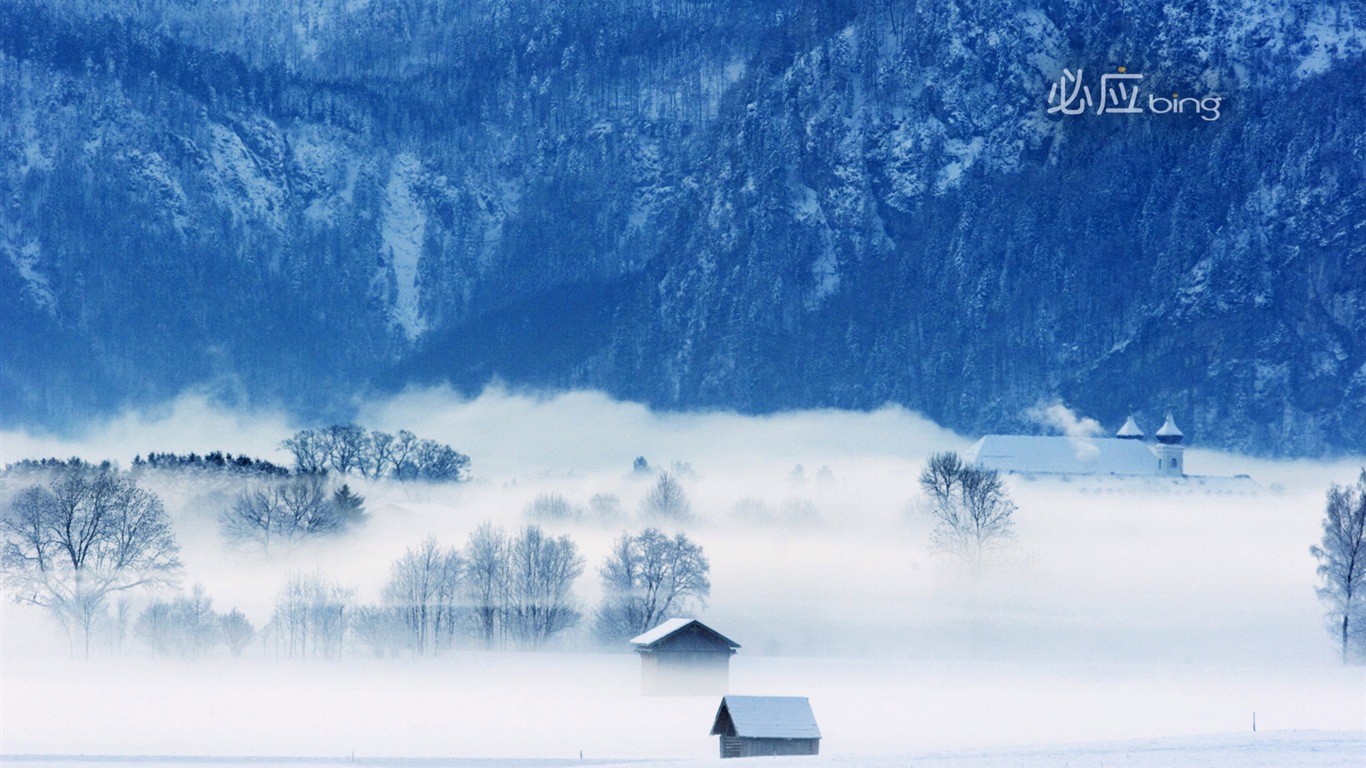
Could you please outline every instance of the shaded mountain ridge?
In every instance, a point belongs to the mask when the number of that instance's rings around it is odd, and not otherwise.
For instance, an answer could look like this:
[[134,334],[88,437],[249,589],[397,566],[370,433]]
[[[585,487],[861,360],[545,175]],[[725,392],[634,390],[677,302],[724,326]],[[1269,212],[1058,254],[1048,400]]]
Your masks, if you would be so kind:
[[[0,166],[3,184],[0,386],[8,423],[56,427],[200,386],[231,403],[283,404],[304,419],[336,416],[358,397],[441,380],[474,392],[491,380],[541,388],[591,387],[663,408],[723,407],[747,412],[902,403],[964,433],[1029,429],[1027,408],[1056,398],[1116,425],[1131,409],[1151,423],[1170,408],[1195,443],[1270,454],[1309,455],[1357,450],[1366,434],[1366,166],[1360,95],[1342,84],[1366,81],[1366,14],[1359,4],[1251,3],[1124,4],[956,2],[916,9],[897,2],[620,3],[470,2],[210,4],[163,0],[111,11],[98,4],[14,0],[0,8]],[[1091,84],[1118,65],[1144,75],[1143,97],[1167,88],[1221,97],[1220,117],[1049,113],[1048,89],[1069,67]]]

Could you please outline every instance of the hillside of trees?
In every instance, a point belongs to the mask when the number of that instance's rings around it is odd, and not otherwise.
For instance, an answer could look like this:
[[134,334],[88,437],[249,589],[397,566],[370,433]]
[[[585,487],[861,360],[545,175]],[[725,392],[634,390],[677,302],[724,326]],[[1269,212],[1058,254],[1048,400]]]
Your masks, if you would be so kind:
[[[592,388],[655,407],[764,413],[806,407],[870,409],[897,402],[964,434],[1027,429],[1027,408],[1058,398],[1109,424],[1173,413],[1195,444],[1284,456],[1354,451],[1366,433],[1366,298],[1363,168],[1362,103],[1345,84],[1366,78],[1362,17],[1330,4],[1233,5],[1202,1],[1170,14],[1157,4],[1012,3],[969,0],[914,6],[892,0],[675,2],[496,0],[286,4],[13,0],[0,11],[0,185],[14,196],[0,211],[0,396],[13,423],[60,430],[126,407],[159,403],[193,387],[227,403],[282,404],[309,423],[350,419],[358,400],[435,382],[476,393],[494,381],[541,389]],[[1091,77],[1126,62],[1147,94],[1170,89],[1222,100],[1217,121],[1192,114],[1060,115],[1046,99],[1065,69]]]

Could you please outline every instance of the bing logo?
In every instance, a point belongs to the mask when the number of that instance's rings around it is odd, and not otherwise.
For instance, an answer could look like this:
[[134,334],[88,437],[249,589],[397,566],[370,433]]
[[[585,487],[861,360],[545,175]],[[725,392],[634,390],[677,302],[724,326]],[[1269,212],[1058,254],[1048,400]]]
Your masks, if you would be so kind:
[[1080,67],[1075,72],[1065,68],[1057,81],[1052,84],[1048,96],[1048,113],[1070,116],[1092,113],[1096,115],[1119,114],[1188,114],[1198,116],[1207,122],[1220,119],[1222,97],[1215,95],[1199,97],[1182,97],[1176,92],[1169,98],[1149,94],[1145,102],[1139,98],[1143,74],[1129,72],[1122,66],[1115,72],[1101,74],[1094,96],[1090,86],[1083,83],[1083,71]]

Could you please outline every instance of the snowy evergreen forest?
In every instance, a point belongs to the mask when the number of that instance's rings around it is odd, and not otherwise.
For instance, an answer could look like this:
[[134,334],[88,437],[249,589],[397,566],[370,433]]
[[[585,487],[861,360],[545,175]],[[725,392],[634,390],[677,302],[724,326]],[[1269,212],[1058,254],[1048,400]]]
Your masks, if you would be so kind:
[[[349,419],[357,396],[446,381],[472,395],[492,381],[533,388],[589,387],[663,408],[722,407],[756,414],[803,407],[875,408],[897,402],[964,433],[1025,428],[1024,409],[1058,397],[1108,422],[1174,412],[1195,443],[1279,456],[1349,452],[1366,434],[1366,361],[1361,112],[1366,17],[1357,3],[1154,3],[838,0],[548,2],[544,0],[244,2],[11,0],[0,5],[0,272],[0,390],[9,423],[70,430],[90,417],[202,390],[226,405],[285,406],[305,421]],[[1048,112],[1047,94],[1067,67],[1094,75],[1125,64],[1148,89],[1218,95],[1224,105],[1214,122],[1187,114],[1065,117]]]

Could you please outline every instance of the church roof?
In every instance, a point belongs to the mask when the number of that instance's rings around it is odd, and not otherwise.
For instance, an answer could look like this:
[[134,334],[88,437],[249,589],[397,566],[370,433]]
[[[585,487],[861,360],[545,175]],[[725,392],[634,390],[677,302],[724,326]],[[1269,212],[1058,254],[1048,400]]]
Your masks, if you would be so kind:
[[964,459],[984,468],[1013,473],[1112,475],[1156,475],[1158,467],[1157,460],[1151,448],[1139,441],[1119,438],[1044,436],[989,435],[984,437],[966,452]]

